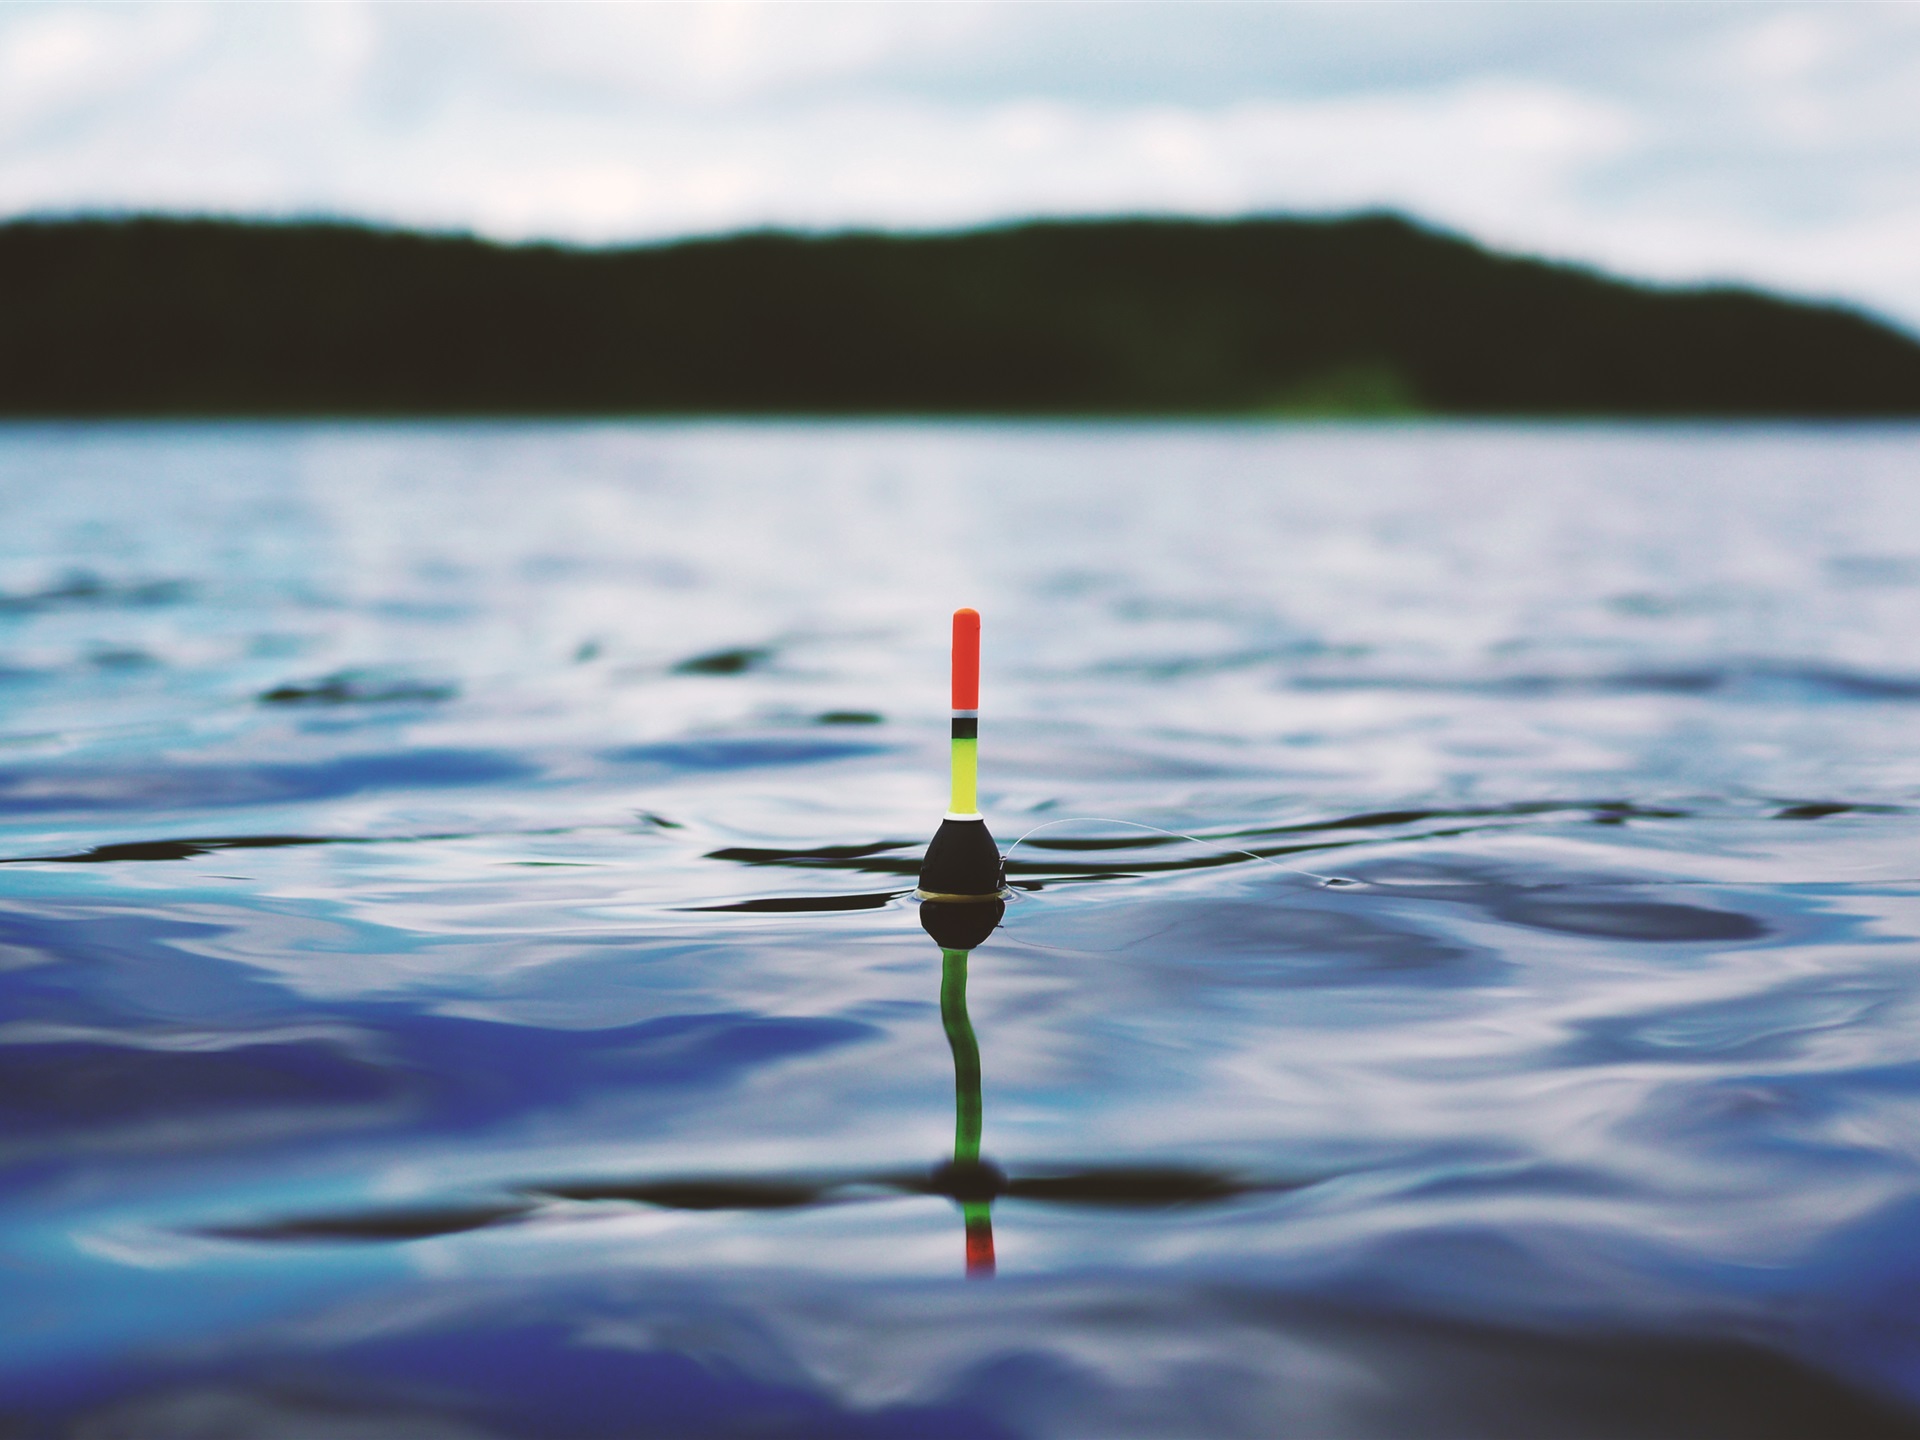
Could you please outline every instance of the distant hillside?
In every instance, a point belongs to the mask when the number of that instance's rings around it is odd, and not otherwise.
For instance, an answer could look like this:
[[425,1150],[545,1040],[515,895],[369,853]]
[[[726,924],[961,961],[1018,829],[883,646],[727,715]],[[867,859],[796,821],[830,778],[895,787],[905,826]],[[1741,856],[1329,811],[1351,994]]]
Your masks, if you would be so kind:
[[0,413],[20,415],[696,412],[837,413],[1194,413],[1850,416],[1920,414],[1920,342],[1858,313],[1735,289],[1656,289],[1489,251],[1388,216],[1331,220],[1049,222],[934,236],[755,234],[617,250],[516,247],[350,226],[144,219],[0,224]]

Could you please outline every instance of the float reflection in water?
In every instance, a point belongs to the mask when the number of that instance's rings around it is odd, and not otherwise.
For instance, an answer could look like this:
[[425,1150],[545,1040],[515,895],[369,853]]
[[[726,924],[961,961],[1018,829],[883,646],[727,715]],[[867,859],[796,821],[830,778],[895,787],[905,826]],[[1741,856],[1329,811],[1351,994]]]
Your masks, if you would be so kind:
[[[992,1276],[995,1266],[991,1211],[992,1200],[1005,1187],[1002,1172],[980,1156],[983,1119],[979,1047],[968,1016],[966,990],[970,950],[942,946],[941,1017],[954,1061],[956,1122],[953,1159],[936,1177],[937,1186],[960,1203],[965,1224],[966,1270],[970,1276]],[[923,922],[931,933],[941,926],[942,915],[922,909]],[[996,901],[989,907],[995,922],[1004,909],[1004,902]]]

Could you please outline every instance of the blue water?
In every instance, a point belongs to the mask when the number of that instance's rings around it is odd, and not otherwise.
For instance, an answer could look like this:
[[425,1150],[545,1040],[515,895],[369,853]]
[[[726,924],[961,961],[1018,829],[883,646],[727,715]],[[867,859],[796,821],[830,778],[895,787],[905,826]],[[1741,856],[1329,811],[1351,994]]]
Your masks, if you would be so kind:
[[[1333,1437],[1920,1435],[1920,429],[799,424],[14,426],[0,433],[0,1435],[91,1437]],[[1002,928],[971,957],[997,1274],[967,1278],[960,1206],[931,1178],[954,1144],[954,1066],[939,1014],[940,960],[909,899],[919,851],[944,807],[946,614],[962,603],[984,612],[983,802],[1018,887]]]

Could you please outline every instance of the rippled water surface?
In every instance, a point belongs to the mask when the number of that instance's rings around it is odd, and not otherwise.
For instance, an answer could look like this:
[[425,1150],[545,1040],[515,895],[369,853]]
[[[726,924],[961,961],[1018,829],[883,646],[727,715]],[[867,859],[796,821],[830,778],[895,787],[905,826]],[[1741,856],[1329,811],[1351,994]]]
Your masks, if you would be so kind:
[[[99,1437],[1333,1437],[1920,1435],[1920,432],[1913,429],[668,425],[11,427],[0,444],[0,1434]],[[909,898],[920,850],[944,807],[946,614],[962,603],[984,612],[983,801],[1017,888],[1003,924],[969,962],[990,1170],[954,1181],[954,1060],[940,1014],[941,960]],[[997,1275],[967,1278],[961,1202],[990,1219]]]

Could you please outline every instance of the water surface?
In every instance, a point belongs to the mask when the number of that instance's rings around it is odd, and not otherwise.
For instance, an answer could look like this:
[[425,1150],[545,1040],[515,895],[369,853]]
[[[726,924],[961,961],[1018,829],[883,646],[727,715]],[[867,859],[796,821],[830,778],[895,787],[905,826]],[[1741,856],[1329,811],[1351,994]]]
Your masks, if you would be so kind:
[[[5,427],[0,451],[0,1411],[18,1435],[270,1437],[1905,1435],[1920,1432],[1920,435],[1908,429],[652,424]],[[956,1101],[936,950],[907,895],[944,795],[946,613],[963,603],[984,612],[983,799],[1017,885],[1004,924],[969,964],[992,1194],[945,1183]],[[996,1275],[968,1280],[961,1205],[991,1202]]]

